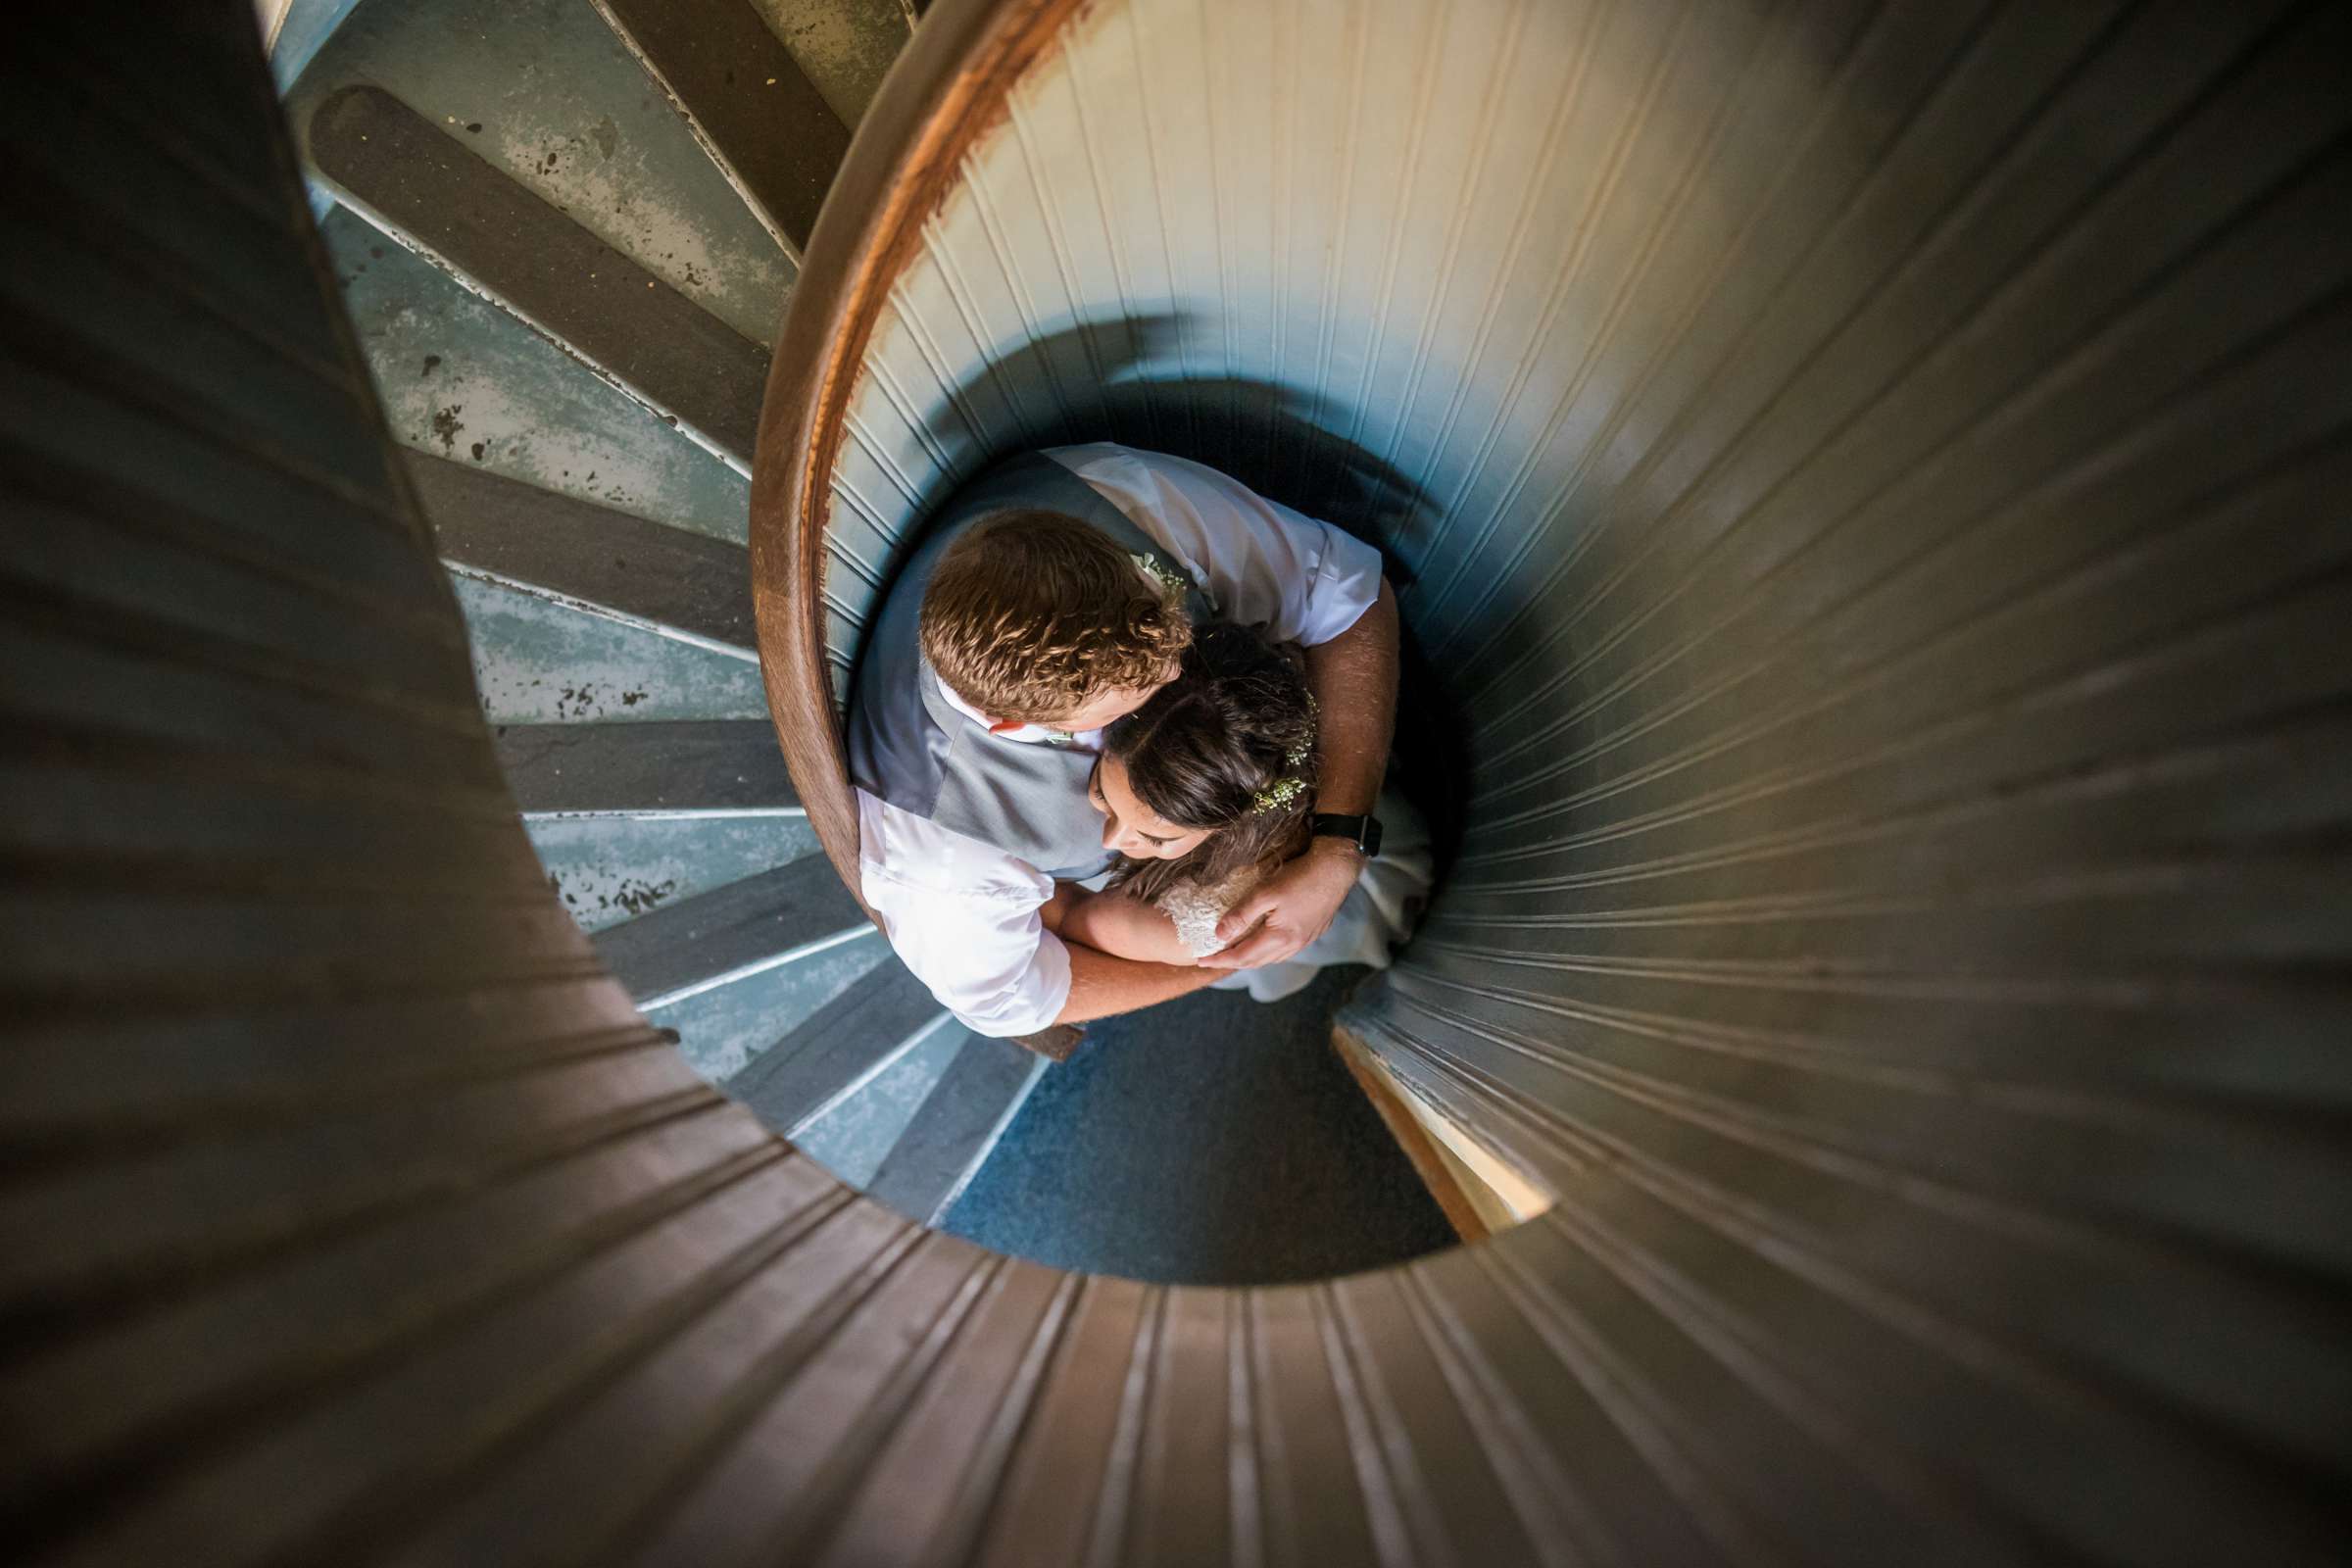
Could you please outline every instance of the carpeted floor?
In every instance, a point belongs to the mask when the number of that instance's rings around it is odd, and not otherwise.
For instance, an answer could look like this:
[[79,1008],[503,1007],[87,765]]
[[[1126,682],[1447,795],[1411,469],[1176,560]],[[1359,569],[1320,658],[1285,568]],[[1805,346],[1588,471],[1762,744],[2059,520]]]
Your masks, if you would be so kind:
[[994,1249],[1063,1267],[1160,1282],[1250,1284],[1313,1279],[1389,1264],[1453,1243],[1452,1231],[1329,1043],[1330,1015],[1363,969],[1330,972],[1303,994],[1269,1006],[1241,995],[1205,992],[1141,1013],[1095,1023],[1069,1061],[1048,1071],[991,1158],[946,1218],[945,1229]]

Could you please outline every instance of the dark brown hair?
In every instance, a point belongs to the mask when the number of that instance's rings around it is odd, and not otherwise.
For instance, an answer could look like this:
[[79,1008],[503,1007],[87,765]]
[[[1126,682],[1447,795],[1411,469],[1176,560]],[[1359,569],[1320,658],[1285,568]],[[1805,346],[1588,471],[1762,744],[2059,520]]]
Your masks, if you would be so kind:
[[1181,674],[1141,709],[1106,728],[1103,746],[1126,767],[1129,789],[1152,811],[1172,824],[1213,834],[1180,859],[1121,860],[1111,883],[1146,901],[1183,880],[1213,887],[1250,865],[1273,866],[1304,849],[1317,777],[1316,717],[1313,700],[1297,658],[1250,627],[1221,622],[1200,629],[1183,658]]
[[1059,719],[1106,691],[1151,687],[1171,678],[1193,630],[1180,595],[1156,587],[1113,540],[1079,519],[1052,511],[1022,510],[1000,514],[976,525],[944,552],[926,588],[917,627],[922,652],[942,680],[963,700],[993,717],[1034,723]]

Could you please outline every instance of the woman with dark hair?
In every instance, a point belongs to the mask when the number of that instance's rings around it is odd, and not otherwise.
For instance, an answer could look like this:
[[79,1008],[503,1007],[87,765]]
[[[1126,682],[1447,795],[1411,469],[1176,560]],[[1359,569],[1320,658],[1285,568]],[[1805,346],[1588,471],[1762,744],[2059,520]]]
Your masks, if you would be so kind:
[[[1318,714],[1297,656],[1245,625],[1217,624],[1202,628],[1183,658],[1182,673],[1140,710],[1108,726],[1089,793],[1105,819],[1103,843],[1121,857],[1101,893],[1066,889],[1053,911],[1060,935],[1114,956],[1189,965],[1222,949],[1216,924],[1262,878],[1305,849],[1315,805]],[[1389,831],[1379,858],[1370,860],[1329,931],[1287,963],[1241,971],[1225,985],[1244,986],[1261,1001],[1274,1001],[1302,987],[1323,965],[1351,961],[1386,967],[1391,946],[1407,934],[1430,885],[1431,854],[1415,813],[1391,791],[1379,809]]]

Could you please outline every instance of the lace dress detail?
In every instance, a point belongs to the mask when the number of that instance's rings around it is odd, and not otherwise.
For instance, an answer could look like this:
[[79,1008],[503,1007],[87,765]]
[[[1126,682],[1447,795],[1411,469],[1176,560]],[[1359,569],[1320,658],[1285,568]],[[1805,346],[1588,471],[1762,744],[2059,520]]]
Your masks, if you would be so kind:
[[[1356,963],[1377,969],[1389,967],[1395,948],[1417,926],[1433,879],[1434,858],[1425,821],[1401,793],[1390,788],[1381,795],[1378,809],[1387,830],[1381,856],[1364,866],[1328,929],[1291,959],[1231,972],[1213,983],[1212,989],[1243,990],[1259,1002],[1276,1002],[1306,987],[1322,967]],[[1205,957],[1224,949],[1214,933],[1218,921],[1258,884],[1260,872],[1253,867],[1239,872],[1224,885],[1211,888],[1182,881],[1162,891],[1152,903],[1172,921],[1179,942],[1194,957]]]
[[1242,878],[1235,878],[1214,889],[1187,881],[1174,884],[1159,895],[1155,905],[1173,921],[1179,941],[1196,958],[1219,952],[1225,945],[1216,935],[1216,924],[1242,895]]

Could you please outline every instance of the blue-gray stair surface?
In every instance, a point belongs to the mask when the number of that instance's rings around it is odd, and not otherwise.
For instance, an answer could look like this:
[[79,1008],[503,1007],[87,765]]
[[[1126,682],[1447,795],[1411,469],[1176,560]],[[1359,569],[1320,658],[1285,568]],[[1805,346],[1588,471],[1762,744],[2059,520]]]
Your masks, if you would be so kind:
[[1069,1060],[1046,1074],[974,1180],[945,1215],[944,1228],[982,1245],[1051,1264],[1157,1282],[1254,1284],[1308,1280],[1382,1266],[1454,1244],[1455,1234],[1330,1043],[1332,1013],[1365,969],[1330,970],[1298,996],[1267,1005],[1236,993],[1202,992],[1145,1011],[1093,1023]]

